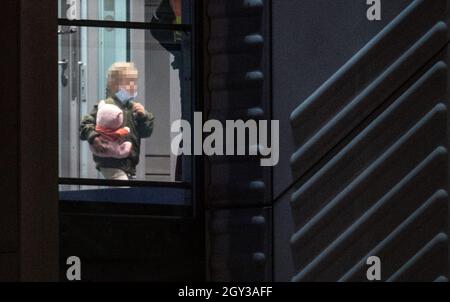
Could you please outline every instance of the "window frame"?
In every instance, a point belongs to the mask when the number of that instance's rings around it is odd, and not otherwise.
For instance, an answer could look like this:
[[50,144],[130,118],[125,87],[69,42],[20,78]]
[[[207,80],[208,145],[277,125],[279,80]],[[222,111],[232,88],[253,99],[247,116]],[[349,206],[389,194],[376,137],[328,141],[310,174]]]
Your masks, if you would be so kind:
[[[57,18],[57,27],[66,26],[100,28],[115,28],[127,30],[127,48],[129,48],[129,30],[134,29],[149,30],[153,29],[160,30],[180,31],[190,33],[190,48],[191,82],[190,88],[191,96],[191,120],[194,111],[203,111],[203,102],[201,82],[201,77],[203,72],[201,59],[202,46],[200,35],[202,29],[202,25],[199,21],[203,13],[202,8],[202,1],[196,0],[190,1],[191,7],[191,24],[169,24],[145,22],[125,21],[118,21],[83,19],[77,19],[71,20],[64,18]],[[117,180],[69,177],[60,177],[58,174],[58,186],[67,185],[117,187],[150,187],[183,188],[190,191],[191,199],[190,210],[186,211],[186,206],[174,211],[167,210],[164,206],[148,204],[125,204],[118,201],[114,206],[115,210],[111,211],[103,209],[99,211],[105,214],[113,214],[117,212],[117,207],[122,207],[121,214],[124,207],[129,209],[122,215],[137,215],[136,210],[131,208],[137,206],[143,210],[138,216],[156,215],[155,214],[165,215],[170,212],[172,212],[176,215],[181,213],[181,216],[189,216],[194,217],[198,215],[199,211],[202,207],[197,205],[201,196],[202,178],[203,162],[192,155],[191,166],[191,181],[158,181],[136,180]],[[80,202],[73,200],[64,199],[60,200],[63,212],[71,212],[83,213],[95,211],[98,212],[103,205],[108,206],[107,202],[92,200],[93,201]],[[127,2],[127,19],[129,19],[129,0]],[[164,210],[154,212],[155,208]],[[172,209],[177,207],[173,205],[169,205]],[[127,51],[127,58],[131,54]]]

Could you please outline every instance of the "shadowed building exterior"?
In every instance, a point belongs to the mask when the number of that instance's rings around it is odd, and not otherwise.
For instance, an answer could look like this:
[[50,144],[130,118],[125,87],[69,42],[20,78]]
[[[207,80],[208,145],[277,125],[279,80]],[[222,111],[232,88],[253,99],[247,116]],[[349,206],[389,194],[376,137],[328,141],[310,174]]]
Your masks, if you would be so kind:
[[[14,134],[8,148],[2,148],[3,196],[0,206],[0,280],[65,280],[66,258],[75,254],[82,259],[83,280],[130,280],[293,281],[366,281],[367,257],[379,256],[382,267],[382,281],[446,281],[448,277],[448,55],[447,0],[382,0],[381,21],[368,21],[367,16],[368,5],[363,0],[302,0],[298,1],[240,0],[196,0],[192,31],[194,35],[192,74],[195,100],[192,108],[203,113],[204,119],[280,120],[280,162],[274,167],[261,167],[257,156],[196,157],[191,187],[193,199],[188,211],[183,207],[120,204],[80,204],[60,201],[58,197],[57,2],[52,0],[38,1],[5,1],[6,18],[0,29],[9,42],[4,46],[9,55],[2,67],[2,84],[9,100],[9,113],[1,122],[5,131]],[[156,191],[136,190],[136,194],[176,196],[174,189],[161,187]]]

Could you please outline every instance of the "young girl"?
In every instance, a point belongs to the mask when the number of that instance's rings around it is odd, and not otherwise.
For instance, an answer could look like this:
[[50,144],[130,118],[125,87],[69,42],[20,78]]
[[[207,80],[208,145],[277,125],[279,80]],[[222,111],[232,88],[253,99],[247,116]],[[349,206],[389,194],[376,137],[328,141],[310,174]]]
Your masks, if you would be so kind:
[[[96,163],[97,169],[102,172],[106,179],[112,179],[127,180],[135,177],[136,171],[136,167],[139,162],[140,144],[141,139],[149,137],[152,134],[154,117],[152,113],[145,110],[144,106],[135,100],[137,96],[137,88],[138,72],[133,63],[129,62],[116,62],[109,68],[107,76],[107,87],[106,92],[107,96],[104,102],[107,104],[113,104],[119,107],[123,112],[123,127],[129,128],[129,134],[124,138],[132,144],[131,151],[128,157],[124,158],[113,158],[96,156],[94,153],[93,158]],[[96,130],[96,119],[98,108],[98,104],[94,106],[91,113],[83,118],[80,127],[80,136],[81,140],[87,140],[95,152],[100,154],[107,151],[106,149],[108,145]]]

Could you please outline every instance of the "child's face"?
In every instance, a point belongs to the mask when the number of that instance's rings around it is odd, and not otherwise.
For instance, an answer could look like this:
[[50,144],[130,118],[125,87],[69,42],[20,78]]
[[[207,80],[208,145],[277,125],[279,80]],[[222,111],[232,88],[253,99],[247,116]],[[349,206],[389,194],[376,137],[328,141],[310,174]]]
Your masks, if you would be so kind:
[[116,90],[123,89],[127,90],[130,95],[132,95],[136,92],[138,88],[137,86],[138,74],[136,70],[127,70],[122,73],[121,73],[117,82],[118,86]]

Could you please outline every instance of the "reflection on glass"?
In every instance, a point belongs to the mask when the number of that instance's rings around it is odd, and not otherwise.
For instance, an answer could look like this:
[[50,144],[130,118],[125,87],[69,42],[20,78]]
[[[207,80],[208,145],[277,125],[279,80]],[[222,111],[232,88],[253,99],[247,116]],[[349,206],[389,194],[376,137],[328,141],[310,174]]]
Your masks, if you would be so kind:
[[[104,28],[72,27],[69,34],[59,34],[59,176],[65,178],[114,179],[132,179],[154,181],[189,181],[191,176],[189,159],[173,156],[170,146],[171,138],[170,126],[173,121],[181,118],[188,119],[192,110],[190,95],[191,85],[190,48],[189,33],[183,33],[178,36],[176,31]],[[61,26],[61,30],[68,32],[68,26]]]
[[85,20],[85,19],[94,20],[115,21],[146,22],[165,24],[191,24],[191,6],[192,0],[98,0],[58,0],[60,8],[58,13],[59,18]]

